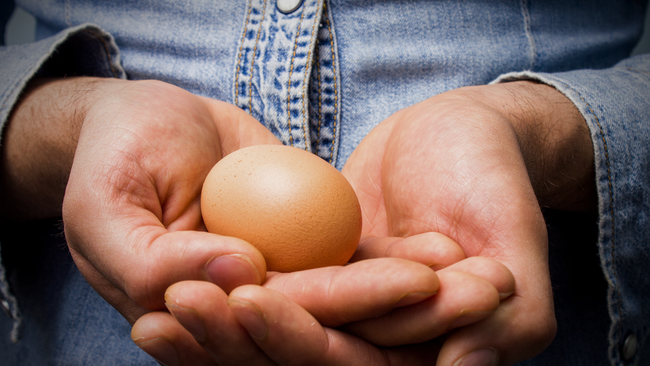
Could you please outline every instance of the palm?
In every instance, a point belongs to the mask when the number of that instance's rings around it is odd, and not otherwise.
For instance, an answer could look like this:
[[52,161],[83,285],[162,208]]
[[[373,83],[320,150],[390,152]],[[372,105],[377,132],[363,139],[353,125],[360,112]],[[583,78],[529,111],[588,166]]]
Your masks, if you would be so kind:
[[[430,102],[425,102],[394,115],[376,128],[360,145],[344,168],[344,173],[356,189],[363,211],[364,234],[368,236],[397,236],[406,237],[431,231],[445,234],[458,242],[469,256],[479,255],[486,250],[502,250],[504,245],[526,235],[543,237],[543,222],[518,149],[516,138],[508,129],[507,122],[482,107],[456,109],[456,113],[448,112],[456,107],[450,103],[432,106]],[[485,135],[485,129],[476,129],[477,120],[491,123],[493,136]],[[502,144],[505,139],[510,145]]]

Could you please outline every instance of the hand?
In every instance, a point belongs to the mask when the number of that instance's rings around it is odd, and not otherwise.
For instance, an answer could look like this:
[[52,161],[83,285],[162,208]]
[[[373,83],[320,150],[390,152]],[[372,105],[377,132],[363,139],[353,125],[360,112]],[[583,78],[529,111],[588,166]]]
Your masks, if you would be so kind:
[[[454,262],[441,263],[425,252],[440,250],[433,238],[413,241],[416,237],[441,231],[454,238],[472,258],[440,271],[440,291],[438,295],[472,293],[471,287],[488,279],[500,299],[510,294],[487,274],[498,272],[497,261],[484,262],[480,267],[468,261],[476,260],[476,255],[491,256],[518,270],[515,277],[523,283],[488,319],[453,333],[443,346],[439,364],[456,363],[471,351],[485,349],[484,355],[496,357],[505,364],[529,357],[541,351],[552,338],[555,328],[546,257],[546,232],[528,173],[536,171],[536,183],[550,181],[562,189],[581,188],[589,174],[571,166],[583,167],[582,161],[589,161],[589,138],[583,139],[583,122],[570,103],[551,88],[541,85],[524,83],[500,86],[466,89],[440,96],[396,114],[371,133],[353,155],[344,171],[355,185],[364,209],[364,238],[354,260],[388,256],[407,258],[440,269]],[[417,313],[432,313],[429,300],[403,309],[397,309],[372,320],[353,319],[342,328],[360,337],[349,339],[358,343],[363,339],[382,346],[397,346],[408,343],[425,342],[451,329],[481,320],[479,316],[464,323],[446,321],[436,324],[439,319],[457,319],[470,308],[457,307],[439,316],[427,318]],[[563,118],[551,113],[542,114],[549,119],[528,121],[521,105],[510,105],[515,97],[525,97],[519,87],[542,99],[539,107],[552,106]],[[423,210],[420,216],[432,220],[449,219],[454,230],[435,222],[408,219],[397,207],[407,212],[410,207]],[[438,349],[424,343],[408,348],[426,359],[436,356]],[[534,123],[551,130],[541,142],[529,139]],[[562,154],[553,154],[544,144],[572,153],[571,148],[576,149],[576,161],[568,163]],[[427,141],[436,141],[426,129],[435,124],[441,144],[414,144],[420,137]],[[280,355],[289,351],[286,341],[272,346],[275,361],[282,364]],[[426,215],[432,203],[430,191],[421,192],[419,186],[431,187],[438,194],[434,214]],[[574,207],[588,204],[588,195],[573,191]],[[447,271],[457,274],[467,272],[463,280],[454,282],[443,276]],[[521,153],[522,148],[526,151],[544,151],[544,159],[534,159]],[[318,353],[310,355],[309,362],[327,364],[329,359]],[[436,169],[450,171],[442,181],[430,175]],[[550,190],[537,194],[552,202],[555,193]],[[265,302],[260,300],[255,305],[266,317]],[[440,148],[413,154],[412,147],[432,148]],[[426,169],[416,163],[412,156],[424,159]],[[466,214],[447,217],[456,208]],[[444,145],[450,137],[461,146]],[[566,169],[554,170],[559,166],[571,168],[573,175],[566,174]],[[494,139],[486,143],[484,127]],[[476,126],[477,115],[485,119],[482,126]],[[387,174],[408,167],[406,174]],[[571,185],[557,183],[557,177],[566,179]],[[411,122],[425,129],[408,129]],[[547,166],[545,170],[534,164],[541,161]],[[387,192],[387,183],[392,183],[392,195]],[[488,269],[483,273],[471,272],[477,268]],[[455,179],[466,185],[449,185]],[[549,155],[566,162],[562,166]],[[204,319],[212,314],[198,311]],[[254,297],[254,290],[247,290],[247,296]],[[492,105],[507,106],[507,112]],[[402,235],[407,238],[401,242],[395,235]],[[474,308],[470,313],[479,314],[481,310]],[[505,278],[503,270],[497,278]],[[421,231],[408,232],[410,227]],[[549,121],[559,125],[549,127]],[[287,309],[291,302],[285,299]],[[398,196],[405,200],[390,199]]]
[[280,143],[262,125],[237,108],[226,103],[196,96],[165,83],[152,81],[138,82],[114,80],[100,80],[95,83],[112,83],[109,89],[84,109],[62,209],[66,238],[77,267],[95,290],[132,323],[148,311],[164,309],[164,292],[169,285],[182,280],[208,280],[218,285],[226,292],[241,284],[259,284],[264,281],[266,269],[262,255],[248,243],[238,239],[222,237],[204,232],[199,205],[203,180],[213,165],[225,154],[245,146],[262,143]]
[[[264,277],[263,261],[255,249],[240,241],[198,232],[178,232],[182,229],[202,229],[198,213],[197,186],[212,165],[224,153],[254,143],[278,143],[268,132],[242,112],[226,104],[196,97],[163,83],[76,78],[39,81],[16,110],[5,141],[4,162],[5,193],[23,189],[27,201],[15,201],[14,208],[27,207],[23,214],[35,214],[31,207],[48,207],[37,215],[59,215],[66,179],[70,176],[64,210],[66,233],[75,261],[91,284],[131,322],[150,310],[161,308],[158,292],[167,282],[190,278],[211,280],[227,292],[241,283],[260,283]],[[327,285],[327,274],[316,272],[300,277],[279,275],[267,282],[289,293],[307,309],[332,326],[383,314],[394,307],[405,306],[429,297],[431,281],[423,283],[430,288],[407,297],[408,290],[421,285],[399,261],[386,266],[373,266],[370,271],[359,265],[340,278],[366,278],[358,274],[375,274],[375,280],[392,285],[343,309],[351,309],[353,314],[330,312],[332,301],[322,302],[301,289],[311,280]],[[442,242],[431,261],[444,265],[454,263],[463,252]],[[468,303],[467,299],[448,292],[446,296],[437,296],[451,314]],[[206,262],[217,255],[236,253],[222,261],[220,270],[209,267]],[[339,298],[356,298],[360,286],[350,286],[350,281],[340,281],[349,288],[347,294]],[[46,187],[52,181],[63,182],[45,195],[36,183],[44,182]],[[485,282],[477,291],[495,295],[496,291],[493,285]],[[441,322],[426,331],[439,333],[450,324]],[[171,265],[192,260],[200,265],[188,268]],[[190,337],[180,351],[197,349]],[[33,184],[18,184],[28,173]],[[479,304],[491,311],[495,301]],[[22,154],[25,145],[31,146],[30,154]],[[427,276],[436,276],[428,268],[424,267]],[[407,276],[390,276],[393,271]],[[514,286],[507,280],[502,286]],[[360,341],[350,337],[352,344]],[[312,293],[327,293],[321,289]],[[74,155],[74,166],[69,174]]]
[[[485,318],[499,303],[498,292],[511,292],[514,288],[514,280],[507,269],[484,258],[466,261],[467,268],[458,268],[450,263],[457,253],[451,242],[442,240],[438,245],[441,249],[438,258],[428,258],[448,267],[435,274],[428,266],[396,258],[384,258],[362,261],[343,267],[330,267],[291,273],[270,273],[264,287],[244,286],[236,288],[229,296],[215,285],[204,282],[188,281],[175,284],[168,289],[165,296],[168,308],[174,317],[164,312],[149,313],[139,319],[133,327],[132,337],[141,348],[165,365],[231,364],[236,365],[340,365],[357,364],[380,365],[385,364],[430,365],[432,348],[435,356],[438,346],[436,341],[413,346],[381,348],[333,327],[346,323],[365,320],[356,326],[367,333],[395,331],[394,341],[401,344],[410,343],[412,337],[440,334],[447,330],[463,308],[480,309],[470,322]],[[454,291],[439,291],[438,278],[453,286],[466,280],[469,273],[489,278],[493,283],[487,281],[477,282],[471,295]],[[402,333],[400,321],[415,322],[440,317],[419,332]],[[403,316],[392,319],[381,317],[392,309],[416,309],[411,317]],[[377,328],[370,319],[382,319]],[[489,274],[485,268],[497,269]],[[209,352],[204,353],[199,345]]]
[[[553,88],[528,81],[508,84],[465,88],[442,94],[399,112],[381,124],[365,138],[347,162],[344,172],[357,191],[363,211],[364,235],[354,260],[386,256],[397,256],[421,262],[418,251],[397,250],[381,243],[384,237],[410,237],[431,232],[443,233],[460,245],[469,259],[479,256],[497,260],[510,269],[516,280],[514,294],[503,302],[489,318],[451,333],[440,349],[437,365],[455,365],[465,356],[476,361],[480,358],[487,364],[512,364],[540,353],[554,337],[556,326],[548,265],[546,229],[534,189],[543,204],[564,204],[564,208],[589,208],[593,203],[590,187],[593,183],[593,161],[590,138],[583,119],[571,102]],[[352,327],[346,327],[355,335],[370,336]],[[463,292],[465,284],[460,283],[453,290]],[[571,199],[558,199],[560,194]]]

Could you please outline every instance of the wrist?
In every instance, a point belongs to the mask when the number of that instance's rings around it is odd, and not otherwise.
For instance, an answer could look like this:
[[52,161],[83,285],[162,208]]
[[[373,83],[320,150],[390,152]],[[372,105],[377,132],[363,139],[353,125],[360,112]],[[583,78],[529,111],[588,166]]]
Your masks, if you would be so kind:
[[0,156],[0,215],[8,218],[24,220],[54,217],[61,215],[61,206],[81,127],[88,109],[126,80],[79,77],[78,78],[38,79],[31,81],[13,110],[4,128]]
[[579,111],[569,99],[553,87],[532,81],[518,81],[514,82],[479,87],[482,97],[478,100],[491,106],[507,119],[516,135],[532,186],[541,206],[556,209],[575,211],[594,211],[597,206],[593,150],[593,146],[588,126]]

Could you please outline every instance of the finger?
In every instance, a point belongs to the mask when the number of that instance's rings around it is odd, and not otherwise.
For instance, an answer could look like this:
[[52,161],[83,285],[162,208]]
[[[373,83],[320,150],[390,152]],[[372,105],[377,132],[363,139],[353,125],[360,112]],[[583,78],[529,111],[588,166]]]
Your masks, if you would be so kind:
[[274,363],[265,355],[251,338],[246,330],[237,320],[228,305],[228,295],[218,287],[210,283],[197,281],[184,281],[171,286],[165,294],[166,306],[176,319],[211,356],[220,365],[273,365]]
[[557,327],[554,316],[548,316],[544,305],[540,304],[537,308],[523,307],[521,300],[514,296],[505,300],[493,315],[481,322],[460,329],[444,342],[437,365],[462,365],[464,361],[468,364],[493,365],[511,365],[540,353],[551,343]]
[[314,316],[321,324],[332,327],[358,320],[372,318],[385,314],[394,308],[409,305],[424,300],[437,292],[439,284],[437,276],[434,271],[422,264],[397,258],[381,258],[357,262],[343,267],[327,267],[289,273],[271,273],[264,286],[282,293]]
[[[162,244],[156,249],[151,250],[150,256],[145,256],[139,264],[137,258],[125,263],[116,264],[130,269],[123,276],[124,280],[122,290],[115,289],[114,284],[89,261],[71,249],[71,253],[78,267],[93,288],[132,325],[139,317],[152,310],[164,310],[164,283],[172,284],[189,278],[212,282],[224,291],[229,292],[236,287],[245,284],[260,284],[264,278],[257,265],[266,270],[261,254],[250,253],[253,258],[257,257],[257,264],[251,262],[244,249],[248,244],[235,239],[232,245],[221,243],[206,244],[205,253],[195,252],[174,246],[180,242],[170,241],[166,249]],[[200,250],[197,239],[194,246],[191,242],[188,246]],[[209,233],[193,233],[200,236],[217,236]],[[226,241],[232,238],[217,237]],[[192,260],[192,254],[199,255]],[[193,263],[195,271],[191,270]]]
[[179,325],[170,314],[163,312],[152,312],[141,317],[134,325],[131,332],[132,339],[136,345],[159,362],[165,365],[217,365],[211,358],[182,326]]
[[217,126],[220,143],[224,156],[231,152],[248,146],[264,144],[272,144],[281,145],[282,143],[270,131],[254,118],[237,107],[231,104],[209,98],[201,97]]
[[497,290],[487,281],[468,273],[455,271],[439,271],[440,287],[437,294],[419,303],[407,307],[396,309],[386,315],[373,319],[369,319],[345,325],[343,329],[372,343],[384,347],[425,342],[433,339],[455,328],[483,320],[492,314],[499,305],[499,296]]
[[278,292],[258,286],[243,286],[234,290],[230,295],[229,305],[238,320],[246,329],[261,349],[279,365],[371,365],[375,366],[392,365],[429,365],[434,358],[438,349],[436,343],[392,350],[379,349],[345,332],[323,327],[305,310]]
[[157,238],[147,247],[145,252],[125,263],[126,268],[130,268],[131,272],[123,274],[125,292],[137,303],[145,307],[157,307],[162,301],[164,292],[171,284],[184,280],[200,280],[209,281],[217,285],[227,292],[242,284],[261,284],[264,279],[266,268],[263,256],[253,246],[242,240],[201,232],[174,232],[165,234]]
[[[360,337],[373,343],[386,346],[426,341],[445,333],[449,330],[477,322],[488,317],[496,308],[498,301],[508,297],[515,291],[515,280],[511,272],[499,262],[488,258],[470,257],[437,272],[441,283],[438,294],[423,302],[404,309],[398,309],[385,316],[348,325],[344,328]],[[468,274],[470,276],[457,276],[458,272]],[[498,296],[495,299],[495,290]]]
[[499,294],[500,299],[502,300],[512,295],[515,289],[515,278],[508,268],[499,262],[490,258],[478,257],[471,257],[453,264],[437,273],[456,271],[466,272],[490,282],[495,288]]
[[352,262],[372,258],[391,257],[407,259],[413,261],[424,264],[435,270],[444,268],[465,258],[465,255],[461,247],[449,238],[441,234],[433,232],[428,232],[404,238],[400,237],[376,237],[367,235],[362,238],[355,253],[350,261]]
[[[201,280],[213,282],[227,292],[242,284],[261,284],[265,278],[266,268],[263,256],[251,245],[244,241],[234,238],[220,236],[204,232],[168,232],[161,227],[143,226],[128,232],[124,239],[104,238],[108,243],[114,242],[99,253],[91,253],[81,256],[72,249],[76,257],[84,257],[84,262],[93,263],[96,270],[112,285],[128,296],[134,303],[143,308],[151,310],[164,309],[164,292],[171,284],[184,280]],[[110,264],[94,257],[100,253],[105,258],[115,258]],[[95,287],[102,286],[100,282],[88,281]],[[105,296],[111,305],[117,305],[110,301],[110,297],[117,297],[117,295]],[[124,246],[119,243],[138,243]],[[99,287],[95,289],[104,294]]]

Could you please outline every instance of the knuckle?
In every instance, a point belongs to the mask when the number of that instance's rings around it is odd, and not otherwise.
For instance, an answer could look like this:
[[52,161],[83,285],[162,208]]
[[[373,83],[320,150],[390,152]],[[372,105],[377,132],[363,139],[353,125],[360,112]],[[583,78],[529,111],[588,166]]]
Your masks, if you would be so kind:
[[140,270],[136,270],[124,274],[124,290],[128,297],[139,306],[149,310],[158,310],[164,307],[164,289],[161,290],[161,286],[156,286],[155,281],[150,280],[156,277],[151,274],[151,270],[147,269],[146,266],[140,266]]

